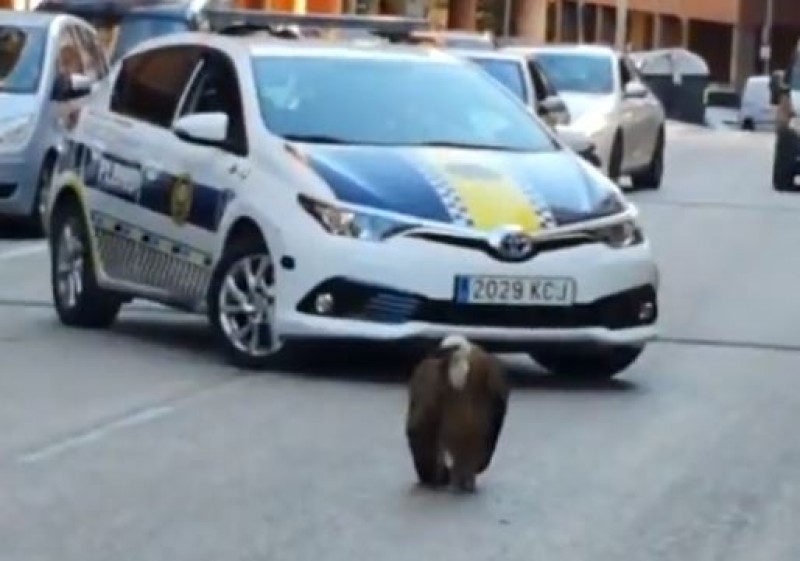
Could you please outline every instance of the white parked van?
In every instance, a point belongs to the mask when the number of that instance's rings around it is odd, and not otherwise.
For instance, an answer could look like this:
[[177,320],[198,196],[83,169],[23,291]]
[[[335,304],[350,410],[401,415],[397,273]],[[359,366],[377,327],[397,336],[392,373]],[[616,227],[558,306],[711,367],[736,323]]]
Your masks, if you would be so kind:
[[775,125],[775,106],[770,103],[769,76],[763,75],[749,77],[742,93],[739,115],[739,125],[744,130],[773,129]]

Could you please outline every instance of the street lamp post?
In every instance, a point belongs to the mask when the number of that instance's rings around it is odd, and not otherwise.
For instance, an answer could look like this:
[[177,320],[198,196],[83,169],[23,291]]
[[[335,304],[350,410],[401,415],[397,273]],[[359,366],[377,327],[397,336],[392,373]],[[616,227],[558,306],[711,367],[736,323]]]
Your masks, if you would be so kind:
[[507,38],[511,36],[511,28],[512,6],[512,0],[505,0],[503,13],[504,17],[503,22],[503,36]]
[[771,48],[771,40],[773,21],[773,0],[767,0],[765,10],[764,24],[762,28],[760,58],[763,60],[764,74],[769,74],[770,70]]
[[616,0],[616,18],[615,41],[615,46],[618,51],[624,51],[627,38],[627,27],[628,5],[628,0]]

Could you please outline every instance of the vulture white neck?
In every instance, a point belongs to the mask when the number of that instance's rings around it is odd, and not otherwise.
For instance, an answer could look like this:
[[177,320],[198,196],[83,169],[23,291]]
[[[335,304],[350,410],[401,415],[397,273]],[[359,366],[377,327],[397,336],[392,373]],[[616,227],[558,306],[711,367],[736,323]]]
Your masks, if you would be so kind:
[[457,347],[449,359],[448,370],[448,379],[450,384],[454,389],[461,390],[466,386],[468,376],[470,369],[470,363],[471,345],[469,341],[463,337],[459,336],[449,336],[442,342],[442,346],[455,346]]

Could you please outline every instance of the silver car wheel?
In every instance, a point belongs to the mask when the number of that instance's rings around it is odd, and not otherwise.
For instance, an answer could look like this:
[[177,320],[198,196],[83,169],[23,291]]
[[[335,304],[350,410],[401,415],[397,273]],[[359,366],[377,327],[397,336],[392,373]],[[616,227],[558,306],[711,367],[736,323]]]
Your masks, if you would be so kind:
[[232,265],[225,275],[218,296],[219,323],[225,336],[236,349],[252,357],[263,357],[274,353],[277,347],[275,339],[273,322],[275,297],[270,255],[265,254],[255,254],[241,258]]
[[73,224],[66,222],[59,238],[57,262],[57,292],[62,305],[67,308],[74,308],[78,303],[83,291],[84,257],[84,245],[76,231]]

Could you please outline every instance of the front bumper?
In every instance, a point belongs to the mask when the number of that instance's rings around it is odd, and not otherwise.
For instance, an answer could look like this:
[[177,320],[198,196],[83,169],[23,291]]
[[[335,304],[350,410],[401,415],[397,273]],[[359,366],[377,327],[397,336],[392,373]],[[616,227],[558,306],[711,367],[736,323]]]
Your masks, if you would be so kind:
[[[502,263],[477,249],[402,237],[382,243],[361,242],[330,237],[325,242],[303,245],[314,250],[291,255],[296,267],[278,272],[277,328],[283,338],[346,338],[382,341],[438,338],[457,332],[481,342],[517,346],[548,342],[640,345],[656,337],[658,270],[647,243],[624,249],[612,249],[597,243],[546,251],[524,263]],[[572,306],[509,306],[460,304],[455,302],[455,276],[466,274],[536,276],[569,276],[577,283],[576,301]],[[333,305],[322,314],[315,309],[318,296],[331,295]],[[652,312],[645,319],[640,315],[644,305]]]
[[39,179],[39,168],[28,159],[20,157],[11,157],[0,155],[0,216],[24,217],[31,213]]

